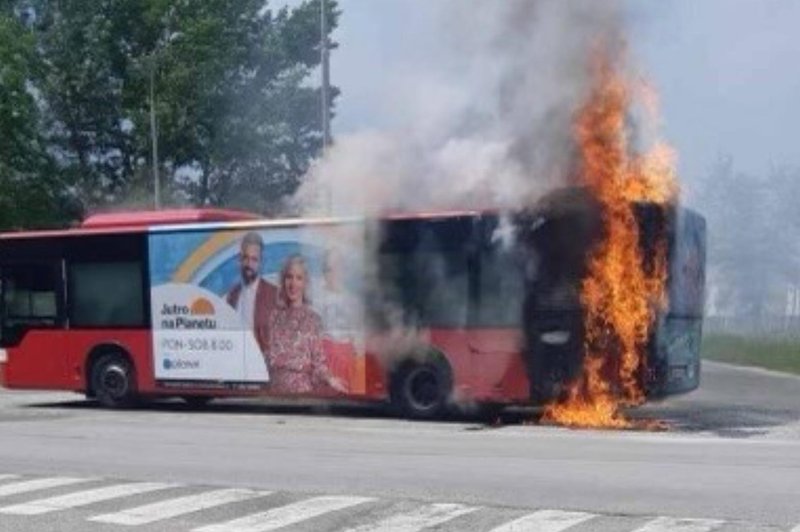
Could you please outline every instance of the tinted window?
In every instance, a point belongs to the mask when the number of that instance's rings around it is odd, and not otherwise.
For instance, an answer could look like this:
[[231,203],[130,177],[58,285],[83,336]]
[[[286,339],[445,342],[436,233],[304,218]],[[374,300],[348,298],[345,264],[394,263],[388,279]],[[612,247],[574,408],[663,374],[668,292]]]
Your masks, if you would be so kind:
[[525,270],[525,276],[529,283],[527,287],[530,309],[534,311],[549,312],[577,311],[581,309],[580,297],[581,281],[585,274],[587,256],[597,236],[597,228],[602,226],[592,218],[592,213],[576,212],[567,212],[552,216],[538,215],[531,219],[523,220],[520,224],[521,245],[526,248],[527,256]]
[[696,214],[686,210],[681,210],[678,214],[675,230],[672,236],[672,244],[669,283],[669,305],[670,313],[680,316],[702,318],[704,307],[706,231],[704,219]]
[[515,247],[506,247],[499,243],[482,253],[480,258],[479,295],[473,326],[494,327],[520,327],[522,318],[522,308],[525,292],[524,264],[522,256]]
[[24,335],[26,331],[32,328],[53,327],[60,325],[59,312],[59,301],[61,270],[56,263],[23,263],[3,264],[2,269],[2,284],[3,302],[2,325],[0,341],[3,345],[15,345]]
[[141,262],[107,262],[105,263],[74,263],[70,265],[70,318],[72,326],[81,327],[140,326],[145,322]]
[[398,318],[406,324],[433,327],[464,327],[468,324],[470,289],[470,249],[473,239],[473,219],[464,217],[439,220],[394,221],[384,225],[378,260],[378,293],[369,298],[374,309],[371,313],[378,321],[379,326],[398,325]]
[[55,326],[58,322],[58,269],[55,265],[42,263],[19,263],[2,265],[3,319],[4,328],[12,328],[24,326]]
[[466,254],[456,252],[431,252],[420,251],[413,253],[384,253],[380,255],[381,285],[383,289],[384,305],[397,307],[385,310],[402,312],[405,321],[422,326],[462,327],[467,324],[469,296],[469,283]]

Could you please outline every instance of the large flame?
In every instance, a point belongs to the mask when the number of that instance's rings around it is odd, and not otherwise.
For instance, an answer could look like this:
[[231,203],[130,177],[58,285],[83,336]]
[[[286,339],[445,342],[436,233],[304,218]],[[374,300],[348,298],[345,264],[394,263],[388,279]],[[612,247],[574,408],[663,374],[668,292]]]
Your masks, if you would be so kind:
[[635,155],[628,141],[631,104],[641,100],[647,111],[654,108],[653,92],[636,93],[645,86],[633,83],[607,53],[597,55],[592,66],[592,89],[587,100],[578,113],[574,130],[581,158],[580,180],[600,203],[604,228],[603,239],[589,256],[588,273],[582,283],[581,300],[584,310],[584,362],[581,375],[568,388],[563,397],[545,408],[543,421],[575,427],[597,427],[628,428],[634,424],[621,413],[621,407],[643,403],[644,397],[640,377],[645,369],[647,344],[658,307],[664,304],[667,266],[666,241],[659,242],[652,257],[642,257],[639,229],[632,202],[641,201],[664,203],[675,197],[677,191],[672,152],[665,144],[656,144],[644,154]]

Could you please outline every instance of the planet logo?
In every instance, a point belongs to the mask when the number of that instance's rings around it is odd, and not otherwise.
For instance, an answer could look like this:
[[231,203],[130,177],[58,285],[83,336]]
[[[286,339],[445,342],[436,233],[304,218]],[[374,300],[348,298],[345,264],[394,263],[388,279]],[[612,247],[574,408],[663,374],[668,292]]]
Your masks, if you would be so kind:
[[193,301],[190,307],[190,314],[194,316],[213,316],[215,313],[215,309],[212,303],[207,299],[203,297],[199,297]]
[[189,305],[175,304],[164,304],[161,310],[161,328],[166,329],[203,330],[212,330],[217,328],[217,323],[215,318],[216,310],[214,305],[207,297],[197,297]]
[[176,322],[179,329],[212,330],[217,328],[217,323],[214,318],[216,311],[214,306],[210,300],[204,297],[198,297],[189,305],[189,316],[182,316],[177,318]]

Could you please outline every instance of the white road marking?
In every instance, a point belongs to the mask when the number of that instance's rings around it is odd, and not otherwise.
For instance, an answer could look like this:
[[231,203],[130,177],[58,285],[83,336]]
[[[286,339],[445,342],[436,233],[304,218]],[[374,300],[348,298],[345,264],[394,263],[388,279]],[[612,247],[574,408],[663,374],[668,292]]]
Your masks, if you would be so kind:
[[218,524],[197,528],[192,532],[264,532],[271,531],[317,517],[327,513],[341,510],[375,500],[373,498],[334,496],[324,496],[305,500]]
[[707,532],[718,528],[724,524],[724,521],[707,519],[687,519],[664,517],[659,517],[649,522],[640,528],[637,529],[633,532]]
[[789,532],[800,532],[800,524],[799,524],[794,528]]
[[45,498],[11,506],[0,508],[0,513],[18,515],[38,515],[60,510],[79,507],[113,499],[155,491],[178,486],[174,484],[154,483],[126,483],[89,490],[76,492],[60,496]]
[[471,507],[458,504],[431,504],[410,512],[397,514],[372,524],[363,525],[350,530],[349,532],[416,532],[439,525],[456,518],[477,511],[478,507]]
[[572,512],[556,510],[541,510],[504,524],[491,530],[491,532],[561,532],[595,517],[595,514],[579,512]]
[[[308,499],[220,523],[198,527],[192,532],[268,532],[297,524],[327,514],[377,500],[369,497],[341,496],[322,496]],[[268,496],[271,492],[242,489],[218,489],[197,494],[169,499],[112,513],[90,517],[90,521],[129,526],[143,525],[253,498]],[[23,515],[36,515],[85,506],[95,503],[181,486],[177,484],[147,482],[128,482],[43,498],[0,508],[0,514]],[[417,532],[438,526],[481,509],[460,504],[429,504],[408,512],[393,515],[381,520],[352,528],[347,532]],[[597,514],[548,509],[533,512],[493,528],[490,532],[562,532],[595,518]],[[0,498],[99,480],[94,478],[54,477],[20,480],[21,476],[13,474],[0,474]],[[657,517],[632,532],[709,532],[724,526],[725,520]],[[800,523],[789,531],[800,532]]]
[[40,490],[70,485],[89,481],[94,479],[65,477],[49,477],[24,481],[14,482],[0,485],[0,497],[4,497],[19,494]]
[[147,524],[210,508],[267,495],[272,492],[262,492],[245,489],[221,489],[172,499],[124,510],[119,512],[91,517],[90,521],[132,526]]

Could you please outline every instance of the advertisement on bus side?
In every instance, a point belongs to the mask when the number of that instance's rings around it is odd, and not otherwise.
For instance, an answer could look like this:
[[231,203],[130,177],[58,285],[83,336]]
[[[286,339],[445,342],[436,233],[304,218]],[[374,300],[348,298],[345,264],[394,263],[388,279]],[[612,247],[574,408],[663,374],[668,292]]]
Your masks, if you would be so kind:
[[186,386],[258,387],[280,395],[334,395],[364,391],[364,335],[361,284],[363,280],[363,230],[356,226],[306,226],[239,230],[154,232],[148,237],[155,378],[163,385]]

